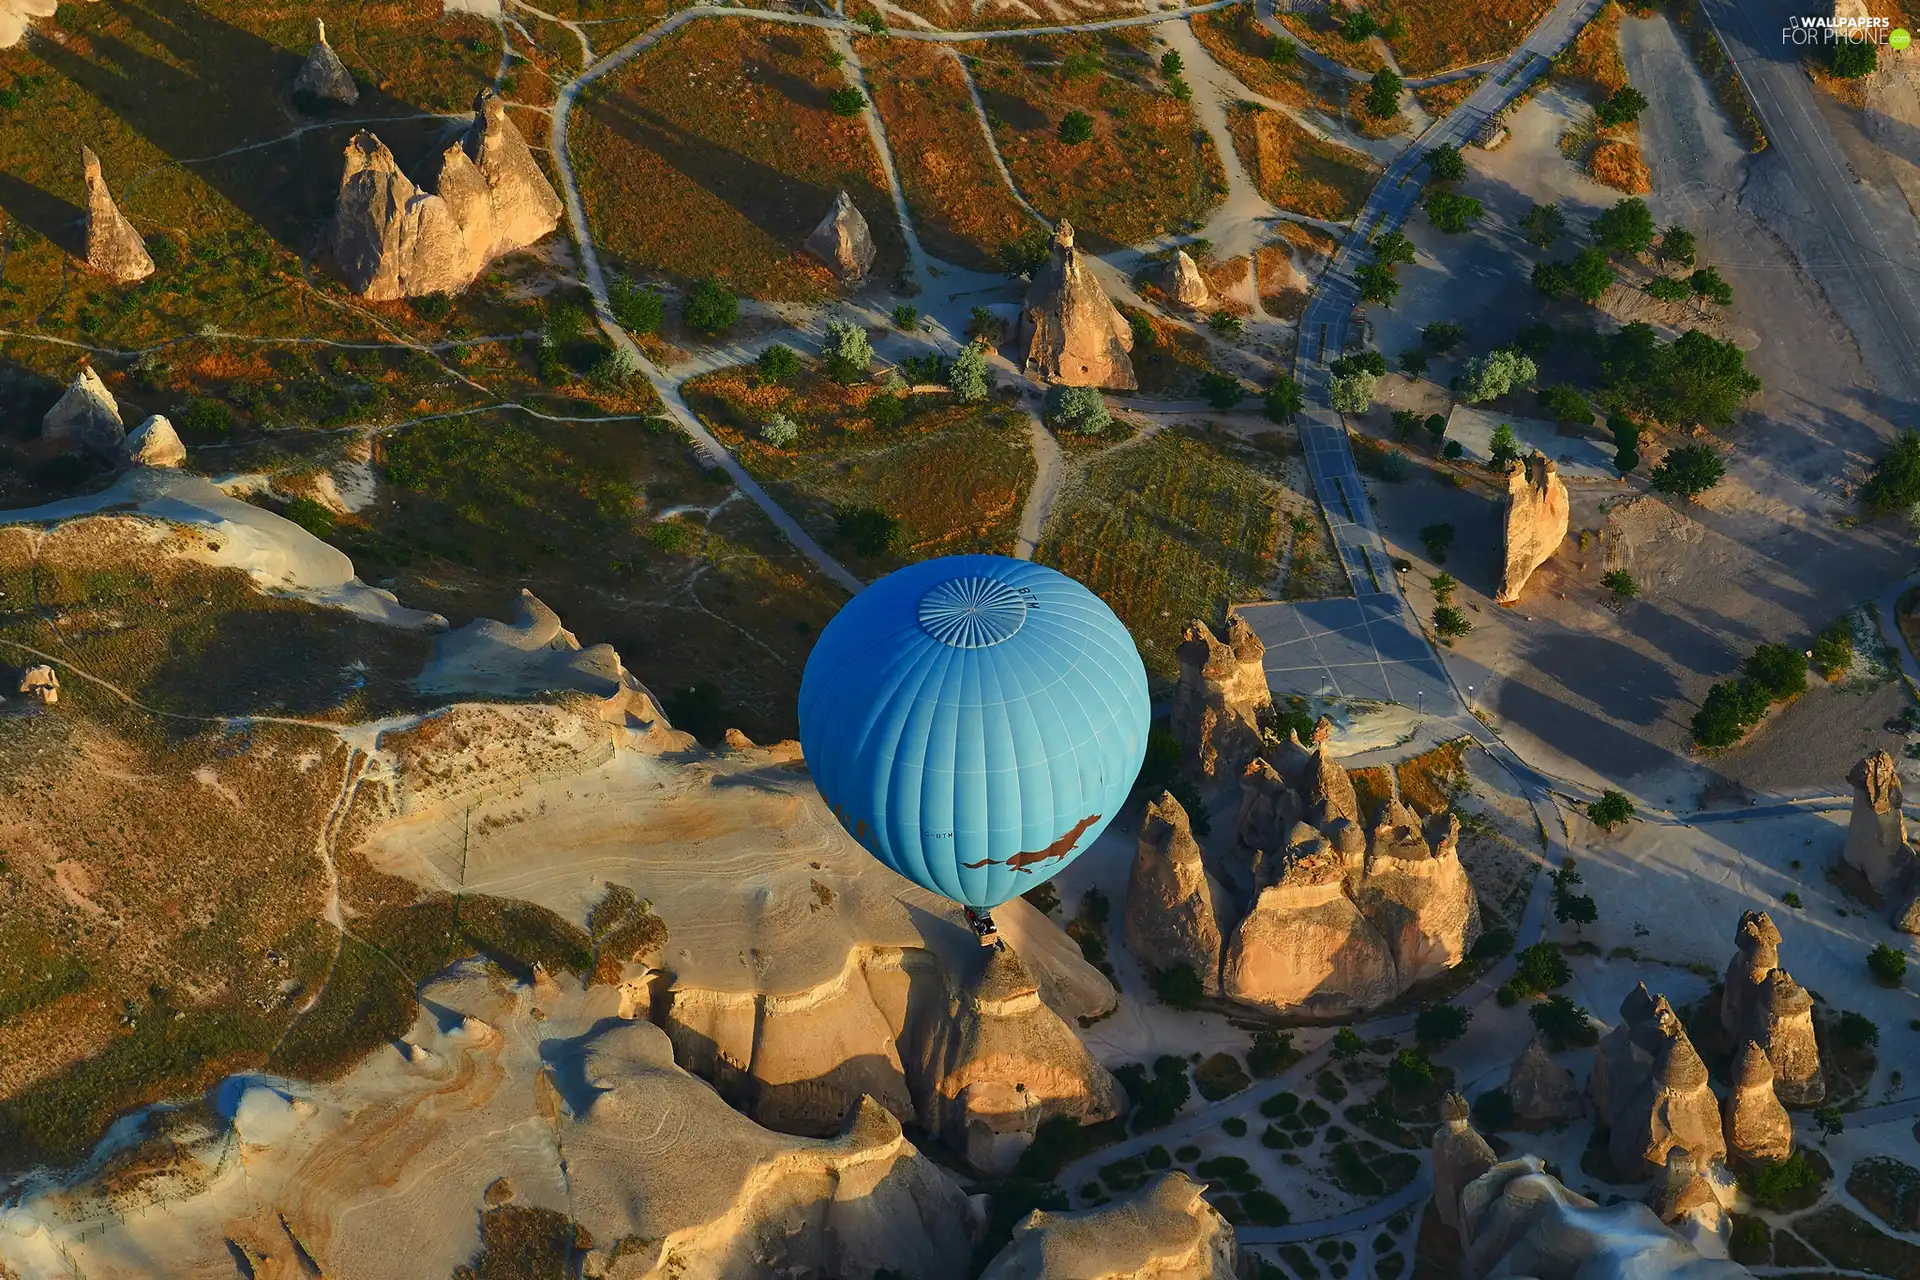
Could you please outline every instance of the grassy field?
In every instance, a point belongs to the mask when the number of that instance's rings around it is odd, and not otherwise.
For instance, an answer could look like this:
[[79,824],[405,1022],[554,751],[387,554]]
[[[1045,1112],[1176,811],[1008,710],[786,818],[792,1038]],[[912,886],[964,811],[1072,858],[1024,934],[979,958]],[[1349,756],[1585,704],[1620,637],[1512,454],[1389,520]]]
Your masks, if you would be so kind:
[[1139,644],[1155,689],[1165,689],[1178,673],[1173,651],[1188,622],[1197,617],[1220,623],[1228,604],[1257,598],[1276,572],[1276,552],[1284,526],[1285,490],[1226,447],[1171,428],[1148,439],[1114,448],[1091,462],[1080,484],[1061,499],[1044,531],[1036,559],[1068,573],[1098,593],[1126,623]]
[[1150,394],[1183,395],[1196,393],[1201,378],[1212,369],[1212,359],[1206,340],[1189,327],[1143,310],[1122,306],[1121,311],[1131,325],[1134,341],[1131,357],[1140,389]]
[[873,271],[884,279],[899,271],[905,250],[890,198],[864,122],[835,115],[827,106],[828,93],[846,86],[826,35],[812,29],[712,20],[691,24],[589,88],[575,117],[569,145],[596,240],[619,268],[682,281],[710,277],[757,298],[814,301],[833,295],[838,285],[824,264],[801,250],[802,242],[831,207],[837,190],[846,190],[866,217],[879,255]]
[[1422,109],[1432,116],[1439,117],[1446,115],[1472,95],[1484,81],[1484,75],[1475,75],[1415,90],[1414,95]]
[[[1069,218],[1087,246],[1099,250],[1144,242],[1164,233],[1198,224],[1221,197],[1226,182],[1220,160],[1187,106],[1166,91],[1144,49],[1123,37],[1142,38],[1124,31],[1094,35],[998,41],[971,49],[975,77],[1001,153],[1023,196],[1049,219]],[[1056,134],[1064,117],[1077,109],[1093,120],[1093,138],[1078,145],[1064,144]]]
[[995,251],[1036,225],[1005,185],[991,154],[990,145],[974,114],[962,64],[945,48],[913,41],[861,39],[857,47],[899,171],[902,187],[922,243],[930,253],[965,267],[993,269]]
[[1620,6],[1610,4],[1604,6],[1582,29],[1573,43],[1554,61],[1553,74],[1556,79],[1568,84],[1592,100],[1598,101],[1628,83],[1628,76],[1618,47],[1618,34],[1624,11]]
[[1308,286],[1313,277],[1299,278],[1303,273],[1299,259],[1289,246],[1282,244],[1267,244],[1258,249],[1257,276],[1261,293],[1262,308],[1271,316],[1284,320],[1294,320],[1304,313],[1310,294]]
[[1307,45],[1337,62],[1360,71],[1371,73],[1385,65],[1384,59],[1372,41],[1349,41],[1342,35],[1334,11],[1330,8],[1310,11],[1283,12],[1278,15],[1281,22]]
[[1211,56],[1251,90],[1275,101],[1301,109],[1317,111],[1336,121],[1344,115],[1347,94],[1344,86],[1296,58],[1280,63],[1269,57],[1277,39],[1259,23],[1251,6],[1236,6],[1228,9],[1193,15],[1188,21],[1192,31]]
[[[844,388],[810,370],[789,386],[761,381],[751,370],[734,369],[708,374],[688,384],[685,393],[697,412],[785,508],[863,577],[877,576],[904,563],[942,554],[1010,553],[1035,468],[1023,415],[989,405],[962,406],[943,394],[912,396],[902,422],[882,428],[867,419],[877,388]],[[871,547],[841,532],[835,512],[874,508],[899,524],[892,547]],[[793,448],[777,449],[760,439],[759,427],[773,412],[784,412],[801,424],[804,433]]]
[[1229,124],[1236,151],[1263,195],[1279,207],[1310,216],[1336,221],[1350,220],[1363,204],[1382,171],[1365,155],[1315,137],[1284,113],[1241,102],[1230,111]]
[[1552,7],[1551,0],[1445,0],[1395,0],[1391,12],[1405,27],[1404,35],[1388,41],[1404,73],[1415,77],[1500,57],[1519,45],[1536,22]]

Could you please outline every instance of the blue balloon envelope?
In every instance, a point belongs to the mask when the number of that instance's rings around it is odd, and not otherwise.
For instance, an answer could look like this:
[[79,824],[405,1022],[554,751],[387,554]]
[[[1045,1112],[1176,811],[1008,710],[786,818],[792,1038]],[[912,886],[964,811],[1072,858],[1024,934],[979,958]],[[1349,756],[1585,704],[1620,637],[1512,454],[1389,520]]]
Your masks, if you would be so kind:
[[936,893],[983,911],[1041,884],[1090,845],[1125,802],[1143,759],[1150,715],[1145,669],[1129,632],[1103,601],[1074,580],[1044,566],[997,556],[957,556],[921,562],[881,578],[853,598],[824,629],[806,665],[799,700],[800,740],[816,787],[845,829],[883,864]]

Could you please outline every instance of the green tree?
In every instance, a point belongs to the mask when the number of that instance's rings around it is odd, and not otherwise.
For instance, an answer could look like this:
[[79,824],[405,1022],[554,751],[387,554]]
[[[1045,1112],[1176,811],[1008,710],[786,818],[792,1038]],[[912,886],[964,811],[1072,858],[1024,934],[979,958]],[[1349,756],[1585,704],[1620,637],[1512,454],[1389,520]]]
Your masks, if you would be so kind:
[[948,369],[948,386],[953,395],[963,403],[978,403],[986,400],[992,391],[986,352],[982,345],[971,341],[957,354]]
[[1443,570],[1430,580],[1430,586],[1437,602],[1443,604],[1451,603],[1454,592],[1458,585],[1457,580]]
[[1465,340],[1466,332],[1459,324],[1446,321],[1433,321],[1421,328],[1421,338],[1424,345],[1437,354],[1443,355],[1457,346]]
[[1612,602],[1616,604],[1624,603],[1636,597],[1638,593],[1637,583],[1626,569],[1613,569],[1602,575],[1601,583],[1609,592]]
[[1631,123],[1636,120],[1649,104],[1645,94],[1630,85],[1624,85],[1615,90],[1595,109],[1595,119],[1601,127],[1615,127]]
[[1880,1031],[1877,1025],[1864,1014],[1848,1010],[1841,1013],[1837,1029],[1838,1037],[1844,1046],[1857,1050],[1878,1046],[1880,1038]]
[[1440,605],[1433,610],[1432,621],[1436,632],[1441,638],[1443,643],[1450,645],[1453,640],[1465,636],[1473,630],[1472,623],[1459,608],[1448,605]]
[[1807,664],[1803,653],[1792,645],[1771,643],[1758,646],[1745,662],[1743,669],[1745,676],[1772,701],[1780,701],[1805,693]]
[[1516,387],[1530,383],[1537,377],[1537,367],[1531,358],[1510,349],[1502,348],[1482,357],[1474,357],[1465,362],[1458,378],[1457,395],[1466,403],[1482,403],[1503,396]]
[[1419,1011],[1415,1021],[1415,1036],[1421,1044],[1440,1048],[1452,1043],[1464,1035],[1471,1018],[1471,1011],[1458,1005],[1444,1003]]
[[1557,384],[1539,391],[1539,399],[1542,410],[1556,421],[1574,423],[1589,423],[1594,411],[1589,401],[1575,388],[1566,384]]
[[1877,45],[1869,40],[1841,39],[1831,46],[1828,58],[1829,69],[1835,76],[1845,79],[1859,79],[1871,74],[1877,69]]
[[792,349],[776,342],[762,351],[756,360],[756,367],[762,379],[771,383],[784,383],[797,376],[801,367],[800,357]]
[[1589,304],[1597,303],[1618,277],[1605,253],[1590,246],[1579,251],[1567,265],[1567,283],[1571,292]]
[[1057,136],[1062,143],[1073,146],[1084,144],[1092,138],[1094,130],[1092,117],[1084,111],[1076,109],[1067,112],[1062,118],[1058,127]]
[[1860,489],[1860,500],[1864,513],[1872,520],[1893,512],[1908,510],[1920,501],[1920,433],[1909,427],[1900,434]]
[[1424,202],[1430,221],[1437,230],[1449,233],[1463,233],[1483,215],[1483,206],[1478,199],[1449,191],[1436,189],[1428,191]]
[[1610,254],[1623,255],[1639,254],[1649,248],[1655,234],[1655,224],[1645,201],[1637,197],[1630,197],[1619,201],[1596,218],[1592,226],[1594,243]]
[[1816,637],[1811,650],[1811,665],[1826,680],[1833,681],[1850,668],[1853,660],[1852,628],[1844,617]]
[[1183,72],[1184,66],[1182,56],[1178,51],[1169,50],[1162,55],[1159,63],[1161,72],[1164,77],[1171,78],[1179,76]]
[[1436,564],[1444,564],[1448,553],[1455,537],[1455,527],[1450,523],[1443,522],[1426,525],[1421,528],[1418,535],[1430,559]]
[[1691,723],[1692,738],[1697,746],[1711,750],[1732,746],[1766,713],[1769,703],[1766,693],[1745,680],[1720,682],[1712,685]]
[[1372,244],[1375,261],[1389,266],[1411,264],[1416,260],[1415,246],[1407,236],[1396,230],[1377,237]]
[[1372,76],[1364,102],[1365,111],[1377,118],[1390,118],[1398,113],[1404,86],[1402,78],[1390,68],[1382,67]]
[[1269,42],[1266,55],[1267,60],[1277,66],[1284,67],[1292,65],[1298,58],[1298,48],[1291,40],[1275,34]]
[[[1030,228],[1014,240],[1004,242],[996,251],[996,259],[1002,272],[1011,277],[1034,277],[1047,263],[1050,253],[1050,238],[1037,228]],[[976,315],[983,309],[976,308]]]
[[1350,373],[1333,375],[1329,381],[1329,398],[1331,406],[1336,412],[1347,414],[1363,414],[1372,404],[1377,384],[1377,375],[1364,370],[1357,370]]
[[1543,994],[1558,989],[1572,980],[1572,973],[1566,958],[1559,949],[1545,941],[1528,946],[1515,954],[1516,968],[1512,981],[1523,988],[1522,994]]
[[1569,266],[1564,260],[1545,260],[1535,264],[1531,272],[1531,281],[1537,292],[1550,299],[1563,298],[1573,290]]
[[1695,270],[1687,279],[1687,286],[1694,296],[1721,306],[1730,305],[1733,299],[1732,288],[1712,266]]
[[1331,1052],[1333,1057],[1344,1060],[1356,1057],[1365,1050],[1365,1042],[1351,1026],[1343,1026],[1336,1032],[1331,1045]]
[[845,320],[833,319],[827,321],[822,352],[822,364],[828,376],[846,385],[855,382],[867,372],[874,358],[874,351],[864,327]]
[[760,432],[762,439],[775,448],[784,449],[790,448],[798,441],[800,434],[800,426],[786,414],[774,413],[761,425]]
[[1304,393],[1296,380],[1290,375],[1280,374],[1263,396],[1263,405],[1268,418],[1277,423],[1289,423],[1304,407]]
[[866,108],[866,99],[858,89],[851,87],[844,87],[830,92],[827,98],[829,108],[835,115],[846,118],[858,117]]
[[1292,1033],[1269,1029],[1255,1031],[1247,1062],[1250,1072],[1257,1078],[1266,1079],[1276,1075],[1299,1056],[1292,1043]]
[[1409,441],[1416,430],[1420,427],[1422,420],[1417,411],[1408,409],[1401,409],[1392,411],[1391,420],[1393,430],[1396,440],[1405,443]]
[[682,319],[688,328],[704,334],[717,336],[731,328],[738,318],[738,298],[712,279],[704,279],[694,284],[684,297],[682,303]]
[[1399,371],[1411,377],[1425,375],[1429,366],[1429,355],[1421,348],[1410,348],[1400,351],[1396,361]]
[[1696,258],[1697,244],[1694,234],[1685,228],[1676,225],[1663,230],[1655,255],[1662,261],[1672,263],[1684,268],[1693,267]]
[[1495,429],[1490,438],[1490,465],[1494,470],[1505,471],[1520,458],[1518,443],[1510,424],[1502,423]]
[[1555,904],[1555,917],[1561,924],[1572,923],[1578,931],[1585,925],[1594,923],[1597,919],[1597,906],[1592,896],[1582,895],[1568,895],[1557,900]]
[[1108,429],[1112,420],[1104,399],[1095,387],[1054,387],[1049,391],[1044,415],[1048,425],[1058,432],[1064,431],[1082,435],[1101,435]]
[[1205,997],[1201,979],[1190,964],[1178,964],[1158,975],[1154,983],[1156,992],[1163,1003],[1176,1010],[1192,1010],[1198,1008]]
[[1616,790],[1608,789],[1597,799],[1588,804],[1587,813],[1590,820],[1604,831],[1610,832],[1616,827],[1633,820],[1636,815],[1636,809],[1625,794]]
[[1567,230],[1567,222],[1564,214],[1557,203],[1541,204],[1535,203],[1520,219],[1518,224],[1526,240],[1542,249],[1549,249]]
[[1549,322],[1539,321],[1522,327],[1509,345],[1513,348],[1537,360],[1550,352],[1558,341],[1559,334]]
[[1359,43],[1369,39],[1379,32],[1378,23],[1368,14],[1362,10],[1355,9],[1349,12],[1341,23],[1340,32],[1344,39],[1352,43]]
[[1391,265],[1379,262],[1370,262],[1354,270],[1353,277],[1362,302],[1390,307],[1400,288],[1400,284],[1395,276]]
[[836,531],[839,537],[849,543],[859,555],[871,557],[882,556],[897,549],[903,540],[903,532],[898,520],[876,507],[845,505],[835,509]]
[[1867,966],[1875,981],[1886,988],[1898,987],[1903,980],[1907,967],[1907,958],[1904,953],[1882,942],[1876,944],[1867,956]]
[[1388,1066],[1388,1083],[1396,1094],[1416,1093],[1432,1083],[1435,1077],[1435,1068],[1423,1048],[1402,1049]]
[[658,290],[640,287],[628,280],[617,280],[609,289],[609,305],[616,321],[631,333],[638,336],[657,332],[664,318],[664,299]]
[[1433,180],[1445,182],[1463,181],[1467,175],[1467,166],[1459,148],[1441,144],[1429,150],[1424,159]]
[[964,335],[971,341],[991,346],[998,343],[1005,333],[1006,323],[991,312],[986,306],[976,306],[972,309]]
[[1640,427],[1630,419],[1618,414],[1610,414],[1607,420],[1607,427],[1612,436],[1616,451],[1614,463],[1617,470],[1623,475],[1632,472],[1639,464],[1638,446],[1640,435]]
[[1640,411],[1666,423],[1697,422],[1718,425],[1729,424],[1743,399],[1760,389],[1760,381],[1747,371],[1744,352],[1730,342],[1722,342],[1700,331],[1690,329],[1672,343],[1661,345],[1651,325],[1634,321],[1601,342],[1602,380],[1620,409]]
[[1424,425],[1431,439],[1432,448],[1439,449],[1444,439],[1448,424],[1448,420],[1446,415],[1435,413],[1427,417]]
[[1587,1010],[1563,994],[1556,993],[1529,1009],[1529,1016],[1556,1052],[1597,1043],[1598,1033]]
[[1222,309],[1211,313],[1206,320],[1210,330],[1223,337],[1234,338],[1244,334],[1245,325],[1241,318],[1232,312]]
[[1703,444],[1689,444],[1674,448],[1653,472],[1649,483],[1655,491],[1694,500],[1718,484],[1724,475],[1724,462],[1720,454],[1710,446]]
[[1236,376],[1217,370],[1210,370],[1200,379],[1200,389],[1203,397],[1214,410],[1223,412],[1231,409],[1240,403],[1246,393],[1245,388]]
[[1694,294],[1687,281],[1679,278],[1667,276],[1655,276],[1645,287],[1645,292],[1657,301],[1668,302],[1680,302],[1688,299]]
[[1832,1136],[1836,1136],[1844,1131],[1845,1127],[1844,1115],[1837,1106],[1825,1106],[1815,1110],[1813,1114],[1814,1123],[1823,1136],[1823,1141]]

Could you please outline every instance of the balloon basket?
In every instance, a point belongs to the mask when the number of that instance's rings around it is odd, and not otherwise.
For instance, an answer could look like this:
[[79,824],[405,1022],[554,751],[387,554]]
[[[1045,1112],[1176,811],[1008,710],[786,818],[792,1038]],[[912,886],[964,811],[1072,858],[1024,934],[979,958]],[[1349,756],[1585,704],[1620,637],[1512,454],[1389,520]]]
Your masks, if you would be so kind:
[[983,948],[995,945],[999,940],[998,932],[989,912],[976,910],[970,907],[962,907],[967,923],[974,932],[979,943]]

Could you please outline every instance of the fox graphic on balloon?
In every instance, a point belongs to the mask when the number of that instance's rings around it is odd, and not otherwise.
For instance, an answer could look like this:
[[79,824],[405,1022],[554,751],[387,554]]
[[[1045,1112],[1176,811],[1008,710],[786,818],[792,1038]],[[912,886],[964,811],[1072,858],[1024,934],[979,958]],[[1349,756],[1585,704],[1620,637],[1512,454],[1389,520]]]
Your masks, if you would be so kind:
[[1107,605],[1075,580],[1044,566],[1000,556],[974,555],[926,560],[891,573],[854,596],[824,629],[805,666],[799,700],[800,741],[816,787],[843,827],[880,862],[923,887],[959,903],[984,946],[996,941],[991,909],[1043,883],[1091,845],[1126,800],[1144,757],[1150,714],[1145,669],[1131,635]]

